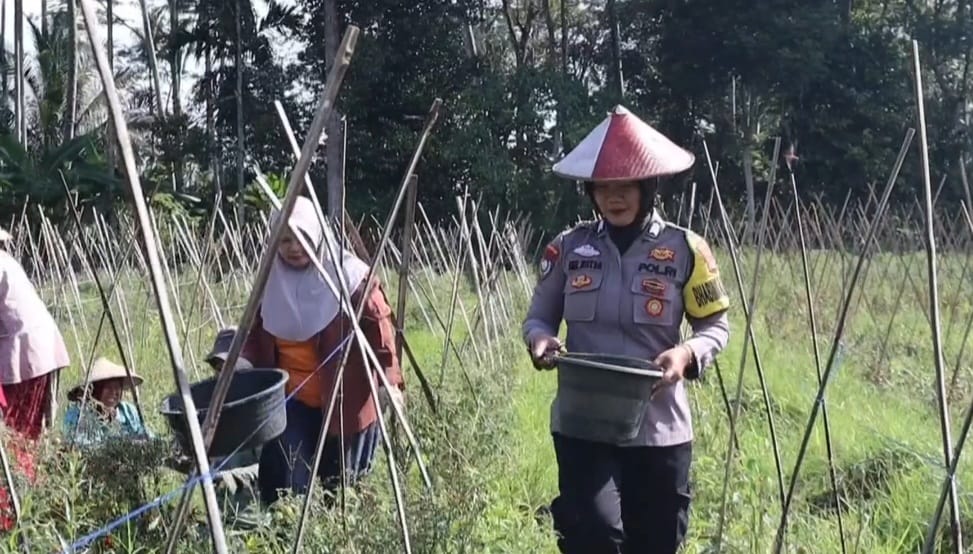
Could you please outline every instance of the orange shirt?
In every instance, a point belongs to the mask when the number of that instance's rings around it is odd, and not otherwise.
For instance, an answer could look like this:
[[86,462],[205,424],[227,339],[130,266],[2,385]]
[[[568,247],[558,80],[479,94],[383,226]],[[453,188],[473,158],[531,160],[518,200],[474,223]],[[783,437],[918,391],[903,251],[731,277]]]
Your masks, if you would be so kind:
[[[316,341],[314,337],[305,341],[290,341],[278,338],[274,338],[278,353],[278,365],[287,372],[291,376],[284,387],[288,395],[302,383],[317,369],[319,362],[316,347]],[[306,405],[312,407],[322,407],[320,371],[312,376],[296,394],[296,398]]]

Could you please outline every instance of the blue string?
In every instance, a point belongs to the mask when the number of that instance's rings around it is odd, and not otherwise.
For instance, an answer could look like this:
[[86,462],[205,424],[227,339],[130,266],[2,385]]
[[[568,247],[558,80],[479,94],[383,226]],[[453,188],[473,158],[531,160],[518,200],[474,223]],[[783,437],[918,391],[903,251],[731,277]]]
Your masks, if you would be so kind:
[[[169,501],[184,490],[194,486],[202,481],[207,476],[211,478],[222,469],[269,420],[269,416],[261,422],[259,426],[216,466],[211,468],[207,474],[195,477],[176,489],[158,497],[152,501],[113,521],[101,528],[83,537],[62,551],[66,554],[70,554],[88,546],[94,540],[112,531],[122,525]],[[282,404],[286,404],[300,391],[313,376],[317,374],[340,349],[353,337],[349,333],[321,363],[314,372],[310,374],[288,395],[283,399]],[[275,403],[275,408],[281,404]]]

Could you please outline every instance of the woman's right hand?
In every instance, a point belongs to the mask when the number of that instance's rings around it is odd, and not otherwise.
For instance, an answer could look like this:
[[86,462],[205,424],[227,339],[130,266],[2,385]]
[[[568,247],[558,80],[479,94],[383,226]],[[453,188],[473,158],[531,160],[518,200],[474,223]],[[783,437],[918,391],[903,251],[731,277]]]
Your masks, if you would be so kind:
[[542,370],[552,369],[555,365],[553,358],[553,354],[563,349],[563,345],[558,338],[548,335],[541,334],[537,336],[532,342],[530,352],[533,364],[535,369]]

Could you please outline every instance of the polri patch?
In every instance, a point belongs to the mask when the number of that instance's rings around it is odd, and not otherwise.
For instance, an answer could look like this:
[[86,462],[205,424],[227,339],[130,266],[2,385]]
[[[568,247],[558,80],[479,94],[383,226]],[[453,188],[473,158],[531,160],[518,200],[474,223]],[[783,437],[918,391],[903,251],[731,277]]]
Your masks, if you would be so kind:
[[667,265],[663,265],[652,263],[641,263],[638,267],[638,272],[645,272],[670,278],[676,278],[677,274],[677,271],[675,267]]

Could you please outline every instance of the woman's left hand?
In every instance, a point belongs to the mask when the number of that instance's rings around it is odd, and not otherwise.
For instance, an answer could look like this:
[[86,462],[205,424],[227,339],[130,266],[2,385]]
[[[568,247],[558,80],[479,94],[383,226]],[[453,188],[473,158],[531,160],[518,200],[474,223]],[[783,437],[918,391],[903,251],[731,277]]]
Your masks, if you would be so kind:
[[399,407],[400,411],[405,411],[406,404],[405,400],[405,396],[402,391],[398,388],[393,386],[392,388],[386,390],[388,397],[389,401]]
[[689,347],[684,345],[680,344],[659,354],[653,362],[661,367],[664,373],[661,379],[654,384],[652,394],[653,398],[661,387],[673,385],[683,379],[685,371],[693,361],[693,354]]

